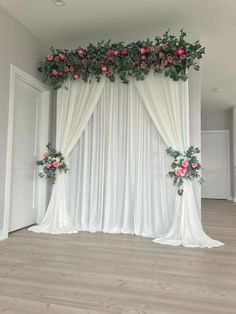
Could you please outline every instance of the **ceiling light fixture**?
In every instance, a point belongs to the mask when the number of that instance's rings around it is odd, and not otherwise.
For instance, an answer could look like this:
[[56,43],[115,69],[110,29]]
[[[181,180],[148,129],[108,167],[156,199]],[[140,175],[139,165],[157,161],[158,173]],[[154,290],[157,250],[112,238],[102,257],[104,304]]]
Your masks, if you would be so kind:
[[65,2],[62,0],[53,0],[53,2],[55,5],[59,7],[60,6],[65,6]]

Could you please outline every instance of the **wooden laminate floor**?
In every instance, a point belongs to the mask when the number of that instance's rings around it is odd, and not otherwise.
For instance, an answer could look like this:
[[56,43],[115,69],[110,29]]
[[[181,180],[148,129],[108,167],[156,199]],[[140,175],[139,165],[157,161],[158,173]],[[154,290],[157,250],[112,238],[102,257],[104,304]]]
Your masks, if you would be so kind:
[[74,235],[52,235],[37,234],[24,230],[11,234],[8,240],[0,242],[0,313],[15,314],[41,314],[48,313],[52,314],[109,313],[136,314],[140,313],[175,314],[195,313],[220,314],[227,314],[236,313],[236,204],[225,201],[204,200],[203,205],[203,221],[205,229],[209,235],[224,242],[225,246],[213,249],[195,249],[157,245],[152,243],[150,239],[136,236],[104,234],[100,233],[92,234],[84,232]]

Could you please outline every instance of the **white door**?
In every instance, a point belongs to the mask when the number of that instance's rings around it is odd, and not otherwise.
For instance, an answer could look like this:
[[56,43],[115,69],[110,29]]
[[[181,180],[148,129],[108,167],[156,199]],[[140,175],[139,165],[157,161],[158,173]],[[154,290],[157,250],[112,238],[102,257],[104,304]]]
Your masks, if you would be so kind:
[[43,141],[45,146],[48,142],[49,104],[43,103],[42,92],[26,81],[19,77],[15,77],[14,84],[14,102],[12,136],[12,153],[9,208],[9,232],[37,223],[39,206],[41,197],[45,200],[46,195],[39,195],[39,190],[45,194],[45,188],[40,187],[37,168],[35,163],[41,152],[39,151]]
[[205,181],[202,186],[202,198],[227,199],[230,197],[230,173],[229,169],[230,165],[229,156],[229,131],[225,130],[217,130],[215,131],[202,131],[202,139],[201,137],[202,147],[201,154],[203,170],[202,171],[202,176]]

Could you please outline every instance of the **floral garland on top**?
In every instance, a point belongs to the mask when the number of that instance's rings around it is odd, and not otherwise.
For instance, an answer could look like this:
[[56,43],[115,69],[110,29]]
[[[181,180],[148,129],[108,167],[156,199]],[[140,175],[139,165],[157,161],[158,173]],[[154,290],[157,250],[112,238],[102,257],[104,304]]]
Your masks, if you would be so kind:
[[36,164],[44,167],[43,168],[38,177],[43,178],[50,180],[48,181],[54,184],[56,180],[57,174],[60,173],[65,172],[65,173],[69,170],[64,160],[65,159],[61,152],[57,152],[56,149],[54,149],[50,143],[46,145],[47,149],[48,150],[43,153],[43,157],[42,159],[37,161]]
[[49,53],[45,60],[40,63],[39,71],[43,73],[46,80],[50,81],[51,85],[56,89],[60,88],[67,78],[77,79],[81,79],[87,82],[92,74],[99,81],[101,76],[104,75],[113,82],[117,73],[123,83],[127,83],[130,76],[142,81],[152,68],[155,73],[162,73],[176,81],[187,79],[187,71],[192,65],[195,70],[199,70],[198,60],[201,59],[205,51],[198,41],[191,44],[185,40],[186,34],[182,29],[179,36],[170,35],[168,31],[161,37],[156,37],[154,41],[149,40],[133,42],[126,45],[122,42],[114,43],[108,42],[100,42],[96,45],[91,44],[86,48],[81,47],[71,51],[51,48]]
[[166,151],[167,153],[168,154],[174,158],[174,160],[171,165],[173,171],[171,171],[167,174],[174,180],[174,185],[178,186],[177,187],[177,193],[181,196],[184,192],[182,188],[184,181],[185,180],[189,180],[191,181],[196,178],[200,178],[198,182],[201,184],[205,181],[201,178],[200,172],[201,168],[202,168],[196,155],[200,153],[200,148],[195,148],[191,145],[187,150],[187,151],[182,154],[178,151],[173,149],[169,146]]

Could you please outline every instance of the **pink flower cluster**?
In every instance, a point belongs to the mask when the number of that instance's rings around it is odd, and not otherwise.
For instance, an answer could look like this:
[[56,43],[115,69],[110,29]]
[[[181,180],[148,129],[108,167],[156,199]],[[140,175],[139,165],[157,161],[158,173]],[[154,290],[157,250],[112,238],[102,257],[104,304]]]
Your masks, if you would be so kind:
[[[176,176],[181,177],[179,176],[183,176],[187,174],[189,170],[188,171],[189,163],[187,160],[183,160],[181,164],[182,168],[178,168],[175,172]],[[198,163],[196,162],[192,162],[191,165],[191,166],[194,170],[198,165]]]
[[52,162],[54,163],[48,162],[47,162],[45,166],[46,166],[47,169],[51,169],[49,168],[54,167],[56,168],[60,166],[58,165],[61,164],[57,161]]
[[[182,47],[177,47],[173,52],[168,52],[169,47],[167,43],[159,47],[151,46],[145,46],[139,47],[139,57],[135,60],[131,62],[129,66],[131,67],[138,64],[143,70],[147,67],[153,67],[159,58],[161,65],[165,67],[169,65],[175,65],[177,62],[177,58],[182,60],[186,58],[186,50]],[[77,52],[78,57],[77,64],[86,64],[89,62],[99,62],[101,65],[101,73],[113,72],[113,68],[110,63],[115,62],[115,58],[122,56],[124,57],[129,54],[128,48],[124,47],[119,49],[108,49],[106,53],[107,57],[103,59],[99,57],[94,57],[91,59],[87,56],[87,52],[84,48],[79,48]],[[65,74],[71,73],[75,79],[79,79],[81,74],[75,71],[74,65],[69,64],[70,62],[64,66],[63,70],[59,71],[54,67],[51,71],[52,76],[61,76]],[[64,53],[60,53],[55,55],[51,53],[47,55],[47,60],[51,62],[65,62],[69,57]],[[146,61],[150,61],[147,64]]]

